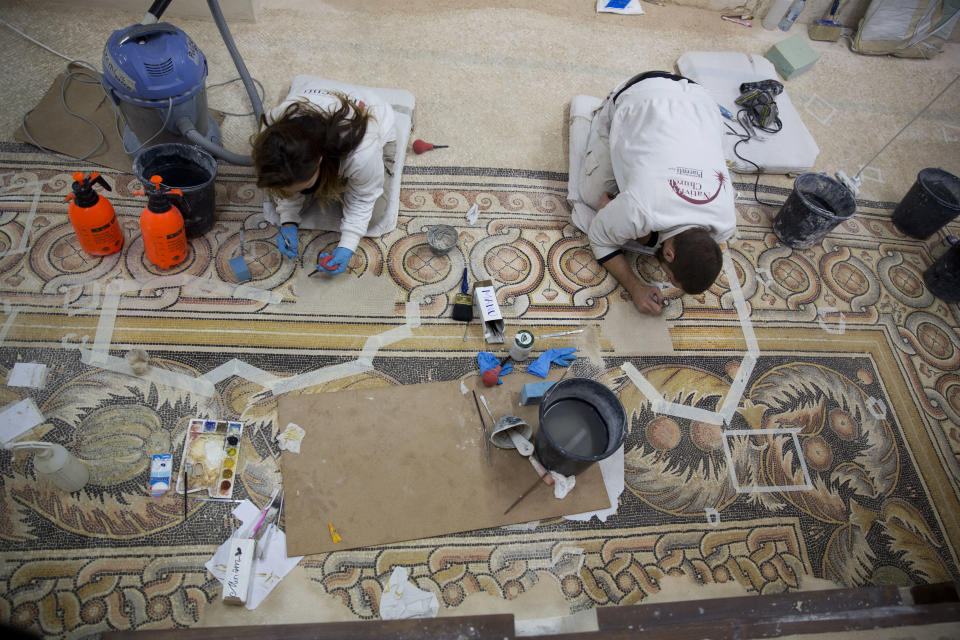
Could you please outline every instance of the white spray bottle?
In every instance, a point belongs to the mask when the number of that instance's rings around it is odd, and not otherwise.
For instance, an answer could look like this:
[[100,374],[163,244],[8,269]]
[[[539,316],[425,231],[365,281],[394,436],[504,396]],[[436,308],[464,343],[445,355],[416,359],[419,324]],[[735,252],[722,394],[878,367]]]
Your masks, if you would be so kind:
[[63,446],[53,443],[34,441],[26,441],[6,445],[10,451],[27,451],[35,454],[34,467],[39,475],[48,477],[59,489],[68,492],[78,491],[85,486],[89,478],[89,470],[80,460],[68,452]]

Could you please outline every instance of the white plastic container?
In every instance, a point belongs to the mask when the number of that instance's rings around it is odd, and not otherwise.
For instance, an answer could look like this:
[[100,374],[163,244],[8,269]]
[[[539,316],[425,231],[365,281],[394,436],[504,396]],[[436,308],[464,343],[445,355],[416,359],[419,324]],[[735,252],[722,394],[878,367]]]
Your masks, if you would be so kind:
[[513,342],[510,347],[509,353],[512,360],[516,362],[520,362],[528,358],[534,344],[535,339],[532,333],[526,330],[517,331]]
[[780,22],[784,17],[790,7],[793,0],[774,0],[770,8],[765,15],[762,21],[762,26],[768,30],[776,30]]
[[53,443],[33,441],[26,441],[11,444],[7,448],[14,451],[28,451],[35,454],[34,467],[39,475],[47,477],[55,486],[66,492],[77,492],[85,486],[89,478],[89,470],[82,462],[60,445]]
[[778,25],[781,31],[788,31],[793,25],[797,18],[804,9],[806,0],[794,0],[794,1]]

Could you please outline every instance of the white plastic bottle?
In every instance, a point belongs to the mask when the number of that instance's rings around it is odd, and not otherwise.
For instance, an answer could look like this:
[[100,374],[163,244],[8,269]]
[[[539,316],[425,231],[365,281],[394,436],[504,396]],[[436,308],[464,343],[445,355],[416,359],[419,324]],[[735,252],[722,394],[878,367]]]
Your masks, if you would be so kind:
[[35,453],[34,467],[38,474],[49,478],[54,485],[66,492],[77,492],[85,486],[89,478],[89,470],[82,462],[60,445],[53,443],[34,441],[26,441],[10,444],[7,448],[14,451],[19,450],[27,451]]
[[762,21],[762,26],[768,30],[773,30],[777,29],[780,22],[787,12],[790,7],[793,0],[774,0],[770,8],[765,15]]
[[788,31],[793,25],[797,18],[804,9],[806,0],[795,0],[786,13],[786,14],[780,22],[778,26],[781,31]]

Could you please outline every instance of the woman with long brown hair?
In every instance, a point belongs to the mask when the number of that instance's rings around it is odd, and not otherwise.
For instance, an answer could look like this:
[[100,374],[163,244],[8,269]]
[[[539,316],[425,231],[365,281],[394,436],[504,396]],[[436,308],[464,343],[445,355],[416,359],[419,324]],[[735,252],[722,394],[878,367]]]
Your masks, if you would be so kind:
[[391,105],[377,101],[376,96],[366,96],[370,104],[358,97],[313,86],[297,77],[286,100],[263,116],[260,131],[252,142],[252,154],[258,187],[264,188],[275,203],[280,225],[277,241],[282,254],[295,259],[299,256],[298,229],[303,214],[311,208],[336,209],[342,214],[339,246],[331,253],[318,256],[320,271],[334,276],[346,270],[359,242],[375,219],[386,210],[385,175],[394,161],[395,147],[394,114]]

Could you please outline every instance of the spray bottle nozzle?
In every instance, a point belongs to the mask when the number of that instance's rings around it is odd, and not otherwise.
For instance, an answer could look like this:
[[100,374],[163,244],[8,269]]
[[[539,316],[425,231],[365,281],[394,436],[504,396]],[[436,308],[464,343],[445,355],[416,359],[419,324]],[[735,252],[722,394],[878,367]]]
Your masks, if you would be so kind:
[[93,186],[99,184],[107,190],[112,192],[112,189],[102,176],[97,172],[93,172],[88,176],[82,172],[75,172],[72,176],[74,180],[72,187],[72,193],[67,195],[65,201],[76,199],[76,204],[84,209],[95,205],[99,201],[99,197],[94,190]]
[[190,209],[179,188],[172,188],[163,184],[163,178],[159,175],[154,175],[149,178],[150,185],[144,185],[144,190],[136,191],[134,195],[144,195],[148,196],[148,209],[155,213],[164,213],[170,209],[172,201],[183,215],[189,215]]

